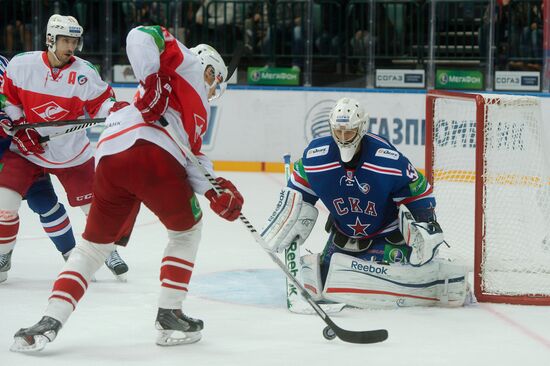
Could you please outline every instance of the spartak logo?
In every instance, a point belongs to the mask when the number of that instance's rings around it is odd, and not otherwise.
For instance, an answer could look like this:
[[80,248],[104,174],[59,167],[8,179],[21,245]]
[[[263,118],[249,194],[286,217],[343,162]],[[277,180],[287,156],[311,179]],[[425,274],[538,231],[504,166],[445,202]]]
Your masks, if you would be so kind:
[[60,120],[70,112],[63,108],[51,100],[50,102],[49,102],[37,107],[31,109],[44,120],[49,121],[53,121]]

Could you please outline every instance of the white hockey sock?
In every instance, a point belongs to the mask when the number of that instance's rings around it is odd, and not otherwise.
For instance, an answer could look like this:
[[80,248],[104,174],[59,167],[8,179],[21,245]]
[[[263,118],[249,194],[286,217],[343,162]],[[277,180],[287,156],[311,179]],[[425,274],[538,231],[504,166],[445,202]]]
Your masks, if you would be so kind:
[[20,207],[22,198],[18,193],[10,189],[0,187],[0,254],[6,254],[13,250],[14,248],[19,227],[19,220],[18,211]]
[[86,241],[82,241],[76,245],[56,280],[44,315],[49,316],[58,320],[64,324],[75,309],[78,302],[83,296],[87,288],[92,276],[101,266],[107,257],[114,249],[114,244],[97,244]]
[[171,309],[181,309],[182,302],[186,298],[201,235],[201,231],[202,223],[200,222],[189,230],[181,232],[168,230],[169,241],[162,260],[160,277],[161,281],[161,289],[158,304],[160,308]]

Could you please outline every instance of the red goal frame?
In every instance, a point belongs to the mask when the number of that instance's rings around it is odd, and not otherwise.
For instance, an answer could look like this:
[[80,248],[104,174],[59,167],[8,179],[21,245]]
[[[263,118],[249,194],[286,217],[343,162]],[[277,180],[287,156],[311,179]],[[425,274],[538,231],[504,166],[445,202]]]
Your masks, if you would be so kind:
[[484,201],[485,190],[484,189],[485,181],[482,173],[485,167],[485,162],[483,158],[485,151],[484,136],[486,100],[482,95],[434,90],[430,90],[426,96],[426,125],[425,170],[428,181],[433,185],[433,172],[434,150],[433,140],[434,118],[434,103],[436,99],[443,97],[461,100],[470,100],[476,102],[476,140],[475,163],[475,181],[474,254],[474,293],[478,301],[482,302],[501,303],[532,305],[550,305],[550,295],[498,295],[485,293],[483,287],[481,262],[485,239],[484,233],[485,229],[484,212],[482,205],[478,203]]

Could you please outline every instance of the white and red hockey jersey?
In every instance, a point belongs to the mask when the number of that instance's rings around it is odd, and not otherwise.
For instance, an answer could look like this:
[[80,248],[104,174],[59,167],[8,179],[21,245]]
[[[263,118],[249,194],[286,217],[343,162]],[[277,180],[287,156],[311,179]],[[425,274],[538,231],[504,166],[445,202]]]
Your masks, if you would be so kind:
[[[127,54],[137,79],[143,82],[148,75],[159,72],[170,77],[172,89],[167,110],[163,116],[176,130],[179,138],[199,159],[205,168],[212,173],[212,163],[206,156],[201,154],[202,138],[206,131],[210,109],[204,79],[204,70],[199,60],[190,50],[177,40],[162,26],[141,26],[131,30],[127,36],[126,45]],[[147,140],[161,147],[177,159],[186,169],[190,183],[196,193],[202,194],[211,187],[200,171],[187,161],[184,154],[160,124],[151,124],[144,122],[138,109],[133,104],[109,115],[106,123],[107,127],[100,136],[97,146],[96,165],[103,156],[117,153],[128,149],[139,139]],[[138,93],[144,92],[140,85]]]
[[[73,57],[69,63],[61,68],[52,68],[48,61],[47,52],[43,51],[21,53],[12,59],[7,67],[2,88],[6,99],[5,111],[14,121],[24,116],[26,123],[37,123],[84,118],[88,114],[91,118],[106,117],[114,102],[114,94],[111,87],[102,80],[94,66],[81,58]],[[45,147],[45,153],[38,155],[29,155],[23,157],[38,165],[49,168],[65,168],[79,165],[90,159],[93,155],[93,150],[84,130],[80,132],[58,137],[49,141]],[[36,130],[42,135],[48,135],[64,127],[44,127]],[[16,153],[20,153],[16,146],[12,145],[10,149]]]

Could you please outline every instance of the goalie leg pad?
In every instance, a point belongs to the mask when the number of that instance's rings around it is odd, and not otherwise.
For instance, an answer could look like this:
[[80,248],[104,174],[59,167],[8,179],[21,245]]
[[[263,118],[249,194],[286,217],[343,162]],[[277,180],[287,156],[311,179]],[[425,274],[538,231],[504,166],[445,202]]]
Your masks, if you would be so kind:
[[304,287],[316,302],[322,300],[322,292],[323,288],[321,280],[320,267],[320,254],[309,254],[301,257],[302,274],[302,278]]
[[462,306],[467,296],[468,285],[466,278],[467,272],[465,267],[446,263],[442,266],[441,261],[435,260],[420,267],[413,267],[409,265],[399,264],[389,265],[366,261],[347,255],[336,252],[332,257],[327,278],[323,292],[323,297],[329,300],[337,302],[343,302],[349,305],[361,308],[392,308],[410,306]]
[[303,202],[301,193],[295,190],[285,187],[280,192],[279,199],[274,211],[270,216],[267,223],[263,229],[261,234],[268,246],[268,249],[274,252],[280,252],[290,246],[294,241],[300,245],[305,241],[311,232],[318,216],[318,210],[313,206],[307,202]]

